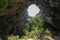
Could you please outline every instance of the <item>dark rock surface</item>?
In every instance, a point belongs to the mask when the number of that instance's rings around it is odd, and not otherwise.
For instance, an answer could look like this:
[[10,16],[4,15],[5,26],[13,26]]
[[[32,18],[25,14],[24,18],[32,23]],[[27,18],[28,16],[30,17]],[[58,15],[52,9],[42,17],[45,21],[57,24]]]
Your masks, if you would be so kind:
[[[10,33],[14,31],[9,31],[13,29],[18,29],[19,32],[17,32],[17,35],[18,33],[20,34],[22,34],[23,32],[22,30],[24,29],[22,24],[25,23],[26,20],[27,20],[28,17],[27,10],[26,10],[30,4],[31,5],[31,4],[36,4],[40,8],[42,13],[43,13],[43,16],[44,16],[44,21],[48,23],[53,26],[52,27],[57,28],[58,30],[60,30],[60,0],[12,0],[10,4],[7,7],[4,12],[0,13],[0,20],[3,20],[0,22],[0,29],[1,31],[0,32],[2,32],[3,31],[4,33],[9,34],[5,32],[10,32]],[[11,29],[8,29],[9,26]],[[3,25],[6,25],[6,26],[3,26]],[[3,22],[5,23],[3,24]],[[8,23],[6,24],[6,22]],[[50,27],[49,25],[48,27]],[[2,24],[2,26],[1,25]],[[10,25],[12,25],[10,26]],[[2,30],[2,29],[4,29]],[[2,17],[2,18],[1,18]],[[8,24],[8,25],[7,25]],[[46,25],[47,26],[47,25]],[[1,27],[2,27],[2,28]],[[8,31],[7,31],[8,30]],[[20,31],[19,30],[20,30]],[[20,33],[19,33],[20,32]]]

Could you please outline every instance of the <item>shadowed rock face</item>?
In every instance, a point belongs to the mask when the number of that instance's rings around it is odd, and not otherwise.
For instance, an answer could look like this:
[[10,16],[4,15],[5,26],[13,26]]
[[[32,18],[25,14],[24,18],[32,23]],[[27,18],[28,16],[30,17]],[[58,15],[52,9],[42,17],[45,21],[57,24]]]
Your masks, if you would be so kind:
[[[54,27],[58,29],[60,29],[60,25],[59,25],[60,24],[60,0],[12,0],[12,2],[7,7],[3,13],[3,14],[1,13],[1,15],[0,15],[0,20],[2,20],[4,23],[3,25],[5,25],[6,24],[6,26],[4,26],[4,29],[3,26],[1,26],[1,24],[0,24],[0,27],[2,27],[2,30],[5,30],[5,32],[10,32],[10,33],[14,31],[12,31],[13,28],[15,31],[18,30],[17,34],[22,34],[23,33],[23,30],[24,29],[23,26],[27,19],[28,17],[28,15],[26,10],[28,6],[32,4],[37,4],[39,7],[41,9],[42,13],[44,13],[43,16],[45,16],[44,18],[45,18],[45,21],[53,26]],[[6,31],[6,30],[8,30],[8,28],[12,28],[9,31]],[[5,21],[7,22],[7,24],[5,23]],[[1,19],[1,17],[3,18]],[[47,19],[48,21],[46,21]],[[11,25],[10,27],[9,25]],[[6,20],[4,21],[4,20]],[[8,24],[8,26],[7,25]],[[3,20],[2,19],[3,19]],[[22,24],[23,24],[23,25]],[[7,26],[7,27],[6,26]],[[11,31],[10,31],[11,30]],[[2,31],[3,32],[3,31]],[[16,32],[15,33],[16,33]]]
[[[45,10],[45,14],[49,19],[49,17],[53,19],[49,20],[52,22],[49,24],[52,24],[52,26],[58,29],[60,29],[60,1],[58,0],[46,0],[48,1],[44,1],[46,5]],[[48,20],[47,17],[46,19]],[[48,21],[48,23],[49,23],[49,22]]]
[[0,17],[0,34],[5,34],[3,35],[11,34],[15,34],[16,36],[16,34],[21,36],[24,35],[23,28],[24,30],[24,23],[27,21],[28,15],[26,11],[25,2],[24,0],[12,0],[12,1],[7,7],[3,13],[0,13],[1,14]]

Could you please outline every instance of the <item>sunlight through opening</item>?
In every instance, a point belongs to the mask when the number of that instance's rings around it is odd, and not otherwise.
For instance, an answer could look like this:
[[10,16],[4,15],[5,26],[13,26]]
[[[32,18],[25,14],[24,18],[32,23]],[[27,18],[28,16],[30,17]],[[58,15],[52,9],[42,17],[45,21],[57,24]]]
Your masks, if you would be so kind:
[[31,17],[35,17],[37,13],[38,14],[40,12],[40,8],[39,10],[38,6],[35,5],[37,4],[32,4],[28,7],[27,12],[28,10],[28,15]]

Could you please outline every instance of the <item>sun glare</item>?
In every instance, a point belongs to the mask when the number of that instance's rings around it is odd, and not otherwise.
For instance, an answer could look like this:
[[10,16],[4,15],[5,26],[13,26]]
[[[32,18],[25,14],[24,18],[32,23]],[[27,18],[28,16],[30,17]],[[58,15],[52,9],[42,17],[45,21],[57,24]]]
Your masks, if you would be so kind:
[[31,17],[35,17],[37,13],[38,14],[40,10],[37,5],[36,7],[36,5],[37,4],[32,4],[28,7],[27,12],[28,10],[28,15]]

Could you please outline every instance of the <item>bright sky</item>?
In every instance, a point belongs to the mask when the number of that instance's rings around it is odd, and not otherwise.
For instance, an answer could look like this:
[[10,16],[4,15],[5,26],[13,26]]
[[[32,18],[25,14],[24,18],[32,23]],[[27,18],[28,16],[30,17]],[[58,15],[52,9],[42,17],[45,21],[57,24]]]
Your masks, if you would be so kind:
[[40,10],[41,9],[37,8],[39,7],[34,4],[32,4],[28,7],[27,12],[28,10],[28,15],[31,17],[35,17],[37,13],[38,14]]

